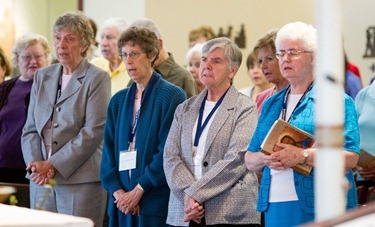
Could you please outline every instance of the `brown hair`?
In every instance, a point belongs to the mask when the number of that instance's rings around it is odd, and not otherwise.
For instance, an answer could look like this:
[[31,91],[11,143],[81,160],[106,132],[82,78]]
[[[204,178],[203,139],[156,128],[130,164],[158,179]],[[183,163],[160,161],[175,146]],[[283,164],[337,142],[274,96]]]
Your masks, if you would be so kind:
[[255,52],[251,52],[248,56],[246,62],[247,69],[250,70],[248,69],[252,69],[254,68],[257,63],[258,65],[257,56],[253,53]]
[[122,50],[122,47],[126,45],[126,43],[131,42],[131,45],[139,45],[143,52],[147,54],[145,55],[150,59],[155,56],[155,58],[151,63],[152,67],[158,58],[160,49],[158,38],[154,32],[146,28],[142,28],[132,27],[123,32],[120,37],[118,41],[118,49],[120,54]]
[[201,26],[201,27],[194,29],[189,32],[189,42],[191,42],[196,40],[201,37],[204,37],[208,40],[212,40],[210,39],[216,38],[216,35],[212,28],[209,26]]
[[276,53],[276,49],[275,42],[277,31],[278,30],[273,30],[268,32],[256,42],[256,44],[253,50],[253,54],[254,53],[256,57],[260,48],[267,48],[273,52],[275,55]]

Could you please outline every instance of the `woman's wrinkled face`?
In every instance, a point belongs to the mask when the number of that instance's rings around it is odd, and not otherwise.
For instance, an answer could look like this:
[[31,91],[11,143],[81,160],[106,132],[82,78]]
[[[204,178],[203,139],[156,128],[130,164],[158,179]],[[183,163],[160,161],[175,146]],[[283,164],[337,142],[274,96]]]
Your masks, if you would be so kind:
[[77,65],[81,62],[82,58],[82,54],[86,48],[81,44],[80,39],[77,34],[75,34],[70,28],[66,28],[59,31],[54,32],[53,37],[53,43],[57,58],[60,63],[64,66],[71,66],[73,67]]
[[110,61],[116,60],[117,62],[119,56],[118,49],[117,44],[118,46],[118,41],[119,35],[117,29],[113,28],[103,28],[101,32],[101,42],[100,46],[103,57]]
[[[304,80],[308,77],[313,77],[313,58],[312,52],[308,52],[301,41],[297,40],[282,40],[278,52],[279,53],[284,53],[284,55],[278,59],[280,71],[284,78],[291,82],[292,81],[299,81]],[[298,54],[290,54],[289,52],[294,53]]]
[[151,64],[153,60],[156,57],[150,58],[152,59],[148,58],[146,53],[144,53],[139,45],[132,45],[132,43],[128,42],[123,46],[121,50],[122,50],[120,54],[126,66],[127,72],[131,79],[137,83],[141,83],[146,80],[148,80],[151,76],[152,72],[152,68]]
[[224,49],[220,48],[216,48],[210,52],[203,53],[200,68],[200,79],[204,85],[208,88],[221,88],[225,87],[230,86],[231,80],[235,75],[235,71],[229,65],[224,55]]
[[40,68],[47,66],[47,58],[44,47],[39,43],[35,43],[30,45],[24,49],[19,53],[18,60],[18,67],[20,71],[21,75],[21,77],[25,80],[33,80],[35,72]]
[[263,47],[258,49],[258,63],[261,69],[263,74],[268,81],[272,83],[276,83],[279,81],[283,80],[283,78],[279,68],[279,63],[274,52],[269,48],[265,47]]

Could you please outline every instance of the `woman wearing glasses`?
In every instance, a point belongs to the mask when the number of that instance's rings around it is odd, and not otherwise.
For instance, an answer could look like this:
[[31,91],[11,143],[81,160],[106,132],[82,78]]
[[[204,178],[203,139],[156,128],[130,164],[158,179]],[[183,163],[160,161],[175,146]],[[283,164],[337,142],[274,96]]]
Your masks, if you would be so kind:
[[144,28],[131,27],[121,34],[118,44],[120,56],[124,62],[129,75],[134,82],[130,87],[120,91],[113,96],[108,109],[104,140],[103,157],[101,167],[101,177],[103,186],[109,193],[108,211],[110,226],[165,226],[166,222],[169,192],[163,169],[163,155],[164,145],[171,125],[176,107],[186,99],[186,94],[182,89],[162,79],[160,75],[153,70],[153,65],[157,59],[159,52],[159,42],[154,32]]
[[[317,34],[316,29],[301,22],[286,24],[278,33],[275,41],[280,70],[283,76],[291,85],[269,98],[264,104],[255,133],[251,140],[245,159],[246,165],[249,170],[262,172],[262,179],[258,199],[257,210],[265,213],[265,226],[296,226],[314,220],[314,169],[307,177],[290,168],[299,163],[314,166],[314,158],[317,148],[305,149],[288,144],[281,143],[277,144],[282,150],[267,156],[260,152],[262,143],[273,122],[280,118],[309,133],[314,135],[314,119],[315,115],[314,106],[314,78],[313,74],[314,60],[314,52],[316,48]],[[359,132],[355,109],[352,99],[345,95],[345,141],[342,149],[345,154],[345,162],[346,176],[350,185],[347,200],[347,209],[357,207],[356,189],[353,174],[351,170],[357,163],[359,150]]]
[[[21,183],[28,183],[26,177],[26,166],[22,156],[21,141],[22,128],[26,120],[30,97],[30,93],[34,78],[34,74],[37,70],[46,66],[51,62],[51,55],[46,37],[36,34],[28,34],[17,39],[12,51],[12,63],[19,68],[21,75],[15,78],[6,81],[0,84],[0,172],[0,182]],[[28,201],[24,201],[20,198],[20,206],[29,206]]]
[[[31,93],[30,105],[27,120],[23,130],[22,139],[22,150],[25,161],[30,174],[30,195],[31,209],[42,209],[54,212],[85,217],[92,219],[96,226],[102,226],[105,212],[106,194],[100,183],[99,170],[102,153],[102,141],[106,115],[106,108],[98,108],[98,105],[107,106],[110,99],[110,79],[108,73],[90,64],[85,57],[93,36],[93,32],[87,18],[82,13],[66,13],[56,20],[53,27],[53,44],[59,63],[44,68],[36,72]],[[49,183],[49,179],[54,179],[57,183],[46,193],[46,189],[43,184]]]

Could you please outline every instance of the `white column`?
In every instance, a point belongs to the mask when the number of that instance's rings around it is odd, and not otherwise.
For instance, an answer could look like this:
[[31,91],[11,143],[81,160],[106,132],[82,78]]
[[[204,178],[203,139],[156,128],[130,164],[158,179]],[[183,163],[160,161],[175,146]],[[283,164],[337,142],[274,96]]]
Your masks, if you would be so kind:
[[343,48],[342,41],[342,2],[339,0],[317,0],[315,4],[315,20],[318,31],[318,46],[316,54],[315,70],[316,86],[316,110],[317,114],[316,123],[316,133],[320,148],[316,155],[315,174],[315,199],[316,221],[321,221],[341,215],[345,213],[347,184],[344,173],[344,158],[342,150],[343,142],[343,123],[344,119],[343,100],[344,68]]

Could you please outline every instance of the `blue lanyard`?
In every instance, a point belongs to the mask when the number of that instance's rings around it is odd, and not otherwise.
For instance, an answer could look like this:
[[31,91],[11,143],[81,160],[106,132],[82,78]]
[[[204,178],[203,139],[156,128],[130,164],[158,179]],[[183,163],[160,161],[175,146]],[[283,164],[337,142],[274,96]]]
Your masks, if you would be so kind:
[[[284,96],[283,104],[282,115],[282,120],[286,121],[286,117],[287,105],[288,97],[290,93],[290,86],[289,84],[286,92]],[[293,110],[287,122],[291,121],[290,120],[290,118],[294,113],[296,109],[297,109],[304,99],[308,93],[312,88],[314,84],[314,81],[312,81],[309,86],[305,91],[299,100],[297,104]]]
[[159,79],[159,77],[153,74],[148,84],[143,92],[142,91],[141,105],[139,109],[136,113],[135,119],[133,124],[133,117],[134,107],[136,88],[136,83],[133,83],[133,84],[130,89],[130,105],[128,115],[128,119],[131,126],[128,135],[128,142],[129,144],[133,141],[137,128],[141,111],[141,109],[143,105],[149,97],[150,96],[154,86]]
[[202,125],[202,121],[205,105],[206,100],[208,93],[208,91],[204,98],[200,108],[197,126],[194,142],[194,146],[197,147],[199,142],[200,137],[204,129],[207,125],[210,119],[215,112],[221,104],[223,100],[229,89],[229,87],[219,100],[215,105],[213,109],[212,109]]

